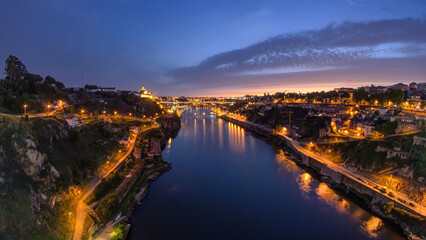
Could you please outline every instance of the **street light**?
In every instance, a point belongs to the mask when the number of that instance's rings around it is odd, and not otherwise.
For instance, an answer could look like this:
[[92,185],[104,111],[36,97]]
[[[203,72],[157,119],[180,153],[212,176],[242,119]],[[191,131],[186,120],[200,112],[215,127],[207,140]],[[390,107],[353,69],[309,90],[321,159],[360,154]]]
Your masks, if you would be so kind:
[[24,115],[26,115],[26,109],[28,105],[26,104],[23,105],[24,109]]
[[129,113],[129,117],[133,116],[132,115],[132,113]]
[[107,114],[106,113],[105,109],[103,112],[103,115]]
[[84,114],[85,110],[84,111],[82,108],[81,113]]
[[114,111],[114,115],[117,115],[117,111]]

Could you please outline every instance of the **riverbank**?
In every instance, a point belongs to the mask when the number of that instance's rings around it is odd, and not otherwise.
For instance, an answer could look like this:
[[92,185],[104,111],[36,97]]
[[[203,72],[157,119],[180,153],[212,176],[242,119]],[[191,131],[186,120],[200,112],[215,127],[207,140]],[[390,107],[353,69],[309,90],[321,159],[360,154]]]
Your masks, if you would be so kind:
[[100,228],[93,234],[95,239],[108,239],[121,240],[126,239],[127,235],[132,227],[129,222],[133,212],[135,206],[141,203],[148,193],[149,189],[149,184],[154,181],[163,174],[171,169],[170,163],[161,161],[162,162],[152,163],[148,164],[147,167],[142,174],[137,180],[129,189],[129,191],[126,197],[122,203],[117,215],[114,216],[114,220],[110,221]]
[[[330,186],[336,189],[343,189],[344,191],[351,192],[364,201],[372,212],[384,219],[397,223],[403,230],[408,239],[424,239],[426,230],[424,224],[424,217],[417,215],[403,205],[391,197],[383,194],[378,190],[368,187],[357,179],[336,170],[332,167],[323,162],[317,160],[294,146],[290,139],[280,135],[275,135],[268,129],[259,125],[252,124],[222,115],[220,118],[233,123],[250,131],[267,141],[282,147],[292,153],[293,159],[296,163],[301,164],[315,171],[321,178],[325,182]],[[386,214],[384,206],[391,202],[393,207]]]
[[180,118],[175,115],[168,115],[157,119],[155,123],[156,127],[142,133],[133,142],[135,146],[131,153],[127,158],[111,175],[100,183],[95,192],[88,198],[87,202],[91,209],[89,214],[91,218],[86,218],[85,227],[85,234],[82,239],[125,239],[130,229],[129,218],[130,220],[135,205],[141,202],[148,192],[149,188],[149,184],[163,174],[171,169],[170,163],[163,161],[162,154],[159,148],[164,149],[171,138],[175,137],[181,125]]

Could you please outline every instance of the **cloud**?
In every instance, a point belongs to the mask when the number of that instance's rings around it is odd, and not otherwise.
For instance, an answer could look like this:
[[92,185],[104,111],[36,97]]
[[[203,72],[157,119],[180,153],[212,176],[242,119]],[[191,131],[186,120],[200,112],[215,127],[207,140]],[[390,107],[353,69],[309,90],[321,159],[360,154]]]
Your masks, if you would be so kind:
[[[366,68],[374,76],[374,65],[380,66],[376,71],[384,71],[388,68],[400,64],[401,72],[410,69],[411,74],[419,73],[420,69],[412,69],[408,63],[415,61],[426,63],[426,24],[425,20],[405,19],[395,19],[357,23],[351,22],[345,22],[338,24],[331,24],[322,29],[288,34],[277,36],[244,48],[218,54],[208,58],[196,66],[176,69],[169,72],[170,76],[179,84],[190,84],[201,87],[213,87],[223,79],[227,79],[226,85],[231,86],[235,80],[231,77],[252,76],[262,79],[266,87],[268,84],[263,77],[267,75],[277,75],[300,74],[320,71],[329,73],[346,71],[351,76]],[[284,76],[281,83],[286,84]]]

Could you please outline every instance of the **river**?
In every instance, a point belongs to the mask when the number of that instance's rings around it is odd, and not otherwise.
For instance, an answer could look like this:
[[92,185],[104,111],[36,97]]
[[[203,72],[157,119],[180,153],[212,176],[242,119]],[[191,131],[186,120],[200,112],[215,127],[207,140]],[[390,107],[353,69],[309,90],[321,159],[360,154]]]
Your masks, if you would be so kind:
[[402,233],[390,223],[381,220],[363,208],[356,198],[335,191],[293,162],[284,153],[239,127],[209,114],[209,109],[189,109],[185,113],[206,113],[206,115],[189,115],[183,116],[181,129],[177,137],[169,142],[163,153],[164,160],[172,163],[172,169],[151,184],[151,189],[141,205],[136,207],[131,221],[132,227],[128,240],[151,239],[305,239],[404,239]]

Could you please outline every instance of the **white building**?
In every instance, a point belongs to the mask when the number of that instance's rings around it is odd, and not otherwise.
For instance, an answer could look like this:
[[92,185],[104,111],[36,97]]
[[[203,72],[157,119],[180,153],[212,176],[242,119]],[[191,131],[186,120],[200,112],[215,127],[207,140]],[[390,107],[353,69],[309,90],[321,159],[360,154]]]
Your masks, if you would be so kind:
[[419,146],[426,147],[426,138],[421,137],[417,136],[414,136],[413,145]]
[[363,136],[367,137],[372,136],[374,128],[374,125],[371,124],[367,124],[359,122],[357,124],[357,128],[360,128],[362,132]]
[[140,94],[140,97],[143,98],[153,98],[152,94],[153,93],[149,91],[143,87],[139,90],[138,94]]

